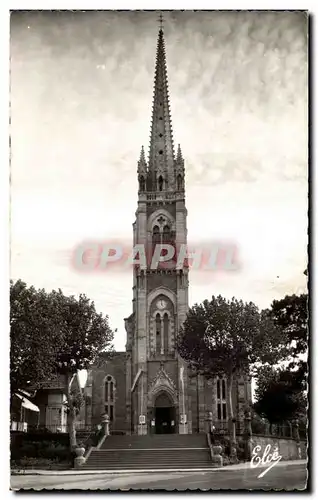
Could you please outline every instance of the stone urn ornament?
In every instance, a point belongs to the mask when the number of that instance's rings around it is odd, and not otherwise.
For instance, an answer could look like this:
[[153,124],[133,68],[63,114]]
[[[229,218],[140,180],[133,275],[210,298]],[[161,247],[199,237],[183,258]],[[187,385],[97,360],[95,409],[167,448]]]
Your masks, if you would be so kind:
[[80,444],[76,446],[75,451],[76,457],[83,457],[85,452],[85,448],[81,442]]
[[85,447],[81,444],[80,444],[74,449],[76,456],[76,457],[74,461],[75,468],[79,468],[80,467],[84,464],[86,460],[84,456],[85,451]]
[[222,446],[220,445],[213,445],[212,450],[213,448],[213,462],[217,464],[221,467],[223,466],[223,458],[221,454],[222,452]]

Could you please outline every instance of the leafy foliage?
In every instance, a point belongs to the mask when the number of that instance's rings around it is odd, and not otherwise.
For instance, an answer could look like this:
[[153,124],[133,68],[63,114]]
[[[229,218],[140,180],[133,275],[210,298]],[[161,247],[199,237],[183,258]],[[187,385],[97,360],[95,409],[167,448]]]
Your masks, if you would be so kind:
[[294,373],[284,369],[279,369],[271,367],[262,367],[259,371],[257,379],[257,387],[255,393],[257,402],[254,405],[254,409],[261,417],[265,418],[271,423],[280,423],[297,418],[304,418],[306,415],[307,402],[306,397],[302,389],[302,381],[295,377]]
[[257,412],[271,423],[279,423],[296,418],[306,419],[307,405],[306,389],[307,363],[299,357],[306,353],[308,345],[307,339],[308,335],[307,323],[308,319],[307,309],[308,299],[307,293],[299,296],[293,295],[273,301],[271,308],[266,312],[277,328],[281,330],[286,340],[286,349],[288,353],[289,365],[283,368],[260,367],[257,377],[256,402],[254,407]]
[[287,341],[287,346],[291,360],[289,364],[289,370],[294,372],[295,383],[302,382],[304,390],[306,388],[307,370],[308,372],[307,362],[300,358],[307,354],[308,344],[308,294],[303,294],[299,296],[294,295],[283,298],[285,299],[273,301],[272,305],[268,313],[275,325],[283,331]]
[[75,420],[83,401],[82,394],[71,391],[70,382],[72,377],[78,370],[87,369],[97,358],[100,352],[112,349],[113,333],[108,323],[108,316],[104,317],[96,312],[94,302],[90,301],[85,295],[81,294],[78,299],[73,296],[65,296],[61,290],[47,293],[43,290],[36,290],[32,287],[28,288],[26,284],[20,280],[15,283],[11,282],[10,291],[11,311],[10,309],[11,341],[10,365],[11,393],[30,387],[38,388],[57,374],[65,375],[66,383],[68,412],[71,431],[71,445],[75,446],[76,442],[75,433]]
[[78,299],[72,296],[68,297],[63,294],[61,290],[48,293],[43,290],[37,290],[33,287],[28,288],[26,284],[20,280],[10,285],[10,302],[11,374],[11,390],[26,388],[30,386],[38,387],[52,375],[59,373],[71,375],[82,369],[87,369],[96,359],[100,352],[112,348],[113,333],[108,324],[108,316],[104,317],[96,312],[94,303],[89,300],[85,295],[80,295]]
[[10,371],[11,393],[31,387],[38,388],[41,384],[55,369],[58,350],[62,348],[63,340],[60,333],[55,311],[50,296],[43,290],[37,290],[33,287],[28,288],[26,284],[20,280],[10,283]]
[[274,364],[286,355],[284,338],[274,326],[268,314],[259,312],[258,308],[252,303],[245,303],[234,298],[230,301],[220,296],[214,297],[210,301],[206,300],[201,304],[197,304],[189,310],[187,317],[181,329],[177,342],[177,348],[181,357],[188,362],[190,369],[208,378],[213,378],[217,376],[225,376],[227,380],[228,391],[227,391],[229,419],[231,436],[233,459],[237,460],[236,433],[232,399],[232,388],[234,378],[241,375],[251,375],[257,363],[265,363]]
[[63,339],[63,349],[58,353],[57,364],[60,373],[74,374],[79,370],[86,369],[96,360],[100,352],[112,348],[113,333],[108,324],[108,316],[104,317],[96,312],[94,302],[92,302],[84,295],[80,295],[78,299],[72,296],[66,297],[61,290],[52,293],[56,307],[59,311],[61,332]]
[[295,357],[306,352],[308,347],[308,294],[303,294],[299,296],[294,295],[288,296],[281,300],[277,300],[273,301],[270,311],[270,316],[273,321],[285,334],[290,345],[291,355]]
[[260,313],[257,307],[252,303],[245,303],[234,298],[230,301],[220,296],[214,297],[210,301],[206,300],[201,304],[197,304],[190,309],[179,335],[177,347],[181,357],[187,361],[192,369],[208,377],[246,373],[251,374],[253,366],[258,362],[274,364],[287,354],[284,348],[285,342],[283,336],[275,328],[273,323],[267,314]]

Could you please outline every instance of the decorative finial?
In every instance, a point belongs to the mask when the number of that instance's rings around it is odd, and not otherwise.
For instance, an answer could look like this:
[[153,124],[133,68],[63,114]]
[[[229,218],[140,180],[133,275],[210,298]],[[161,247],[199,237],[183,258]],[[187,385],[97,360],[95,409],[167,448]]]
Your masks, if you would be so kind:
[[145,166],[146,164],[146,160],[145,156],[144,147],[142,146],[139,160],[138,164],[141,166]]
[[183,163],[183,158],[181,150],[180,144],[178,144],[177,155],[177,162],[181,163],[182,161]]
[[163,31],[163,24],[164,22],[162,14],[160,13],[158,21],[159,23],[159,30],[162,31]]
[[145,157],[144,148],[142,145],[141,149],[140,160],[141,162],[145,162]]

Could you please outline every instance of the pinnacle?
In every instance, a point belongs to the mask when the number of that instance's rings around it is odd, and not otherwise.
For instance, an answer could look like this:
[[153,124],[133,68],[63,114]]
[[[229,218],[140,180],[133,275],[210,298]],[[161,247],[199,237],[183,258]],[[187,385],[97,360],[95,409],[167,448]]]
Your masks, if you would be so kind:
[[177,159],[176,157],[178,163],[182,163],[183,162],[183,158],[181,149],[180,144],[178,144],[177,157]]
[[146,161],[145,156],[144,148],[142,145],[141,149],[140,158],[138,163],[140,164],[138,165],[146,165]]

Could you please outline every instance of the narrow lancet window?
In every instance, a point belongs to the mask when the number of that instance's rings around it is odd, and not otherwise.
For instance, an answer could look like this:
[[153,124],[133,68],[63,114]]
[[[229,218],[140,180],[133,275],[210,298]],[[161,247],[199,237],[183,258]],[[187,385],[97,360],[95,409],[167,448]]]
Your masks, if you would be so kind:
[[169,226],[165,225],[167,226],[164,226],[163,233],[163,243],[167,243],[170,242],[171,236],[170,238],[171,234],[170,236],[170,230]]
[[163,321],[164,321],[164,353],[167,354],[168,354],[169,346],[169,318],[167,313],[165,313]]
[[159,244],[161,241],[160,234],[160,230],[158,226],[156,224],[153,229],[153,244]]
[[144,192],[145,190],[145,180],[143,176],[140,176],[139,181],[139,188],[140,192]]
[[156,353],[159,354],[160,354],[161,350],[161,318],[159,312],[156,316]]

